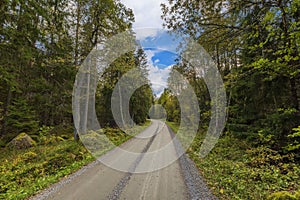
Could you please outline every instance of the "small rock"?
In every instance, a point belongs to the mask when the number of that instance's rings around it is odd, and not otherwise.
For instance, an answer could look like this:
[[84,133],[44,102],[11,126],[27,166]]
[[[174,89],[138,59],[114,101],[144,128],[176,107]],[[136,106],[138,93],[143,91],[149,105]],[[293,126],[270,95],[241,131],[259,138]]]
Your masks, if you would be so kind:
[[20,133],[20,134],[7,144],[8,149],[9,148],[16,149],[25,149],[36,145],[36,143],[30,136],[25,133]]

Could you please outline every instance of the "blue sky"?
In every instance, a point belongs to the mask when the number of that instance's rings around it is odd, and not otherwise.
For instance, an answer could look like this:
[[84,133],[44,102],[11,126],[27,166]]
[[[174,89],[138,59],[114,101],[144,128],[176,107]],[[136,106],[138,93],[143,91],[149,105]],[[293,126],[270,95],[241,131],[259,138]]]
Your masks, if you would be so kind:
[[[155,94],[159,97],[167,86],[167,80],[169,76],[170,71],[173,65],[176,64],[176,60],[178,59],[178,55],[176,52],[176,48],[179,42],[178,40],[177,40],[165,31],[158,30],[155,35],[149,36],[144,38],[140,38],[139,42],[142,47],[147,55],[148,63],[149,75],[149,79],[152,85],[152,88]],[[149,32],[154,32],[151,28]],[[145,29],[146,31],[149,29]]]
[[149,79],[152,85],[152,89],[157,96],[160,96],[165,88],[167,87],[167,80],[172,66],[177,62],[175,61],[178,57],[177,53],[177,47],[180,41],[180,39],[168,33],[167,30],[163,30],[163,22],[160,17],[162,13],[160,6],[161,3],[167,3],[167,0],[121,0],[122,3],[127,7],[132,9],[134,13],[135,17],[135,21],[133,25],[133,28],[136,34],[137,39],[141,46],[145,51],[148,61],[149,75]]
[[172,52],[167,51],[163,50],[160,51],[159,49],[151,48],[144,48],[144,50],[156,51],[154,52],[156,52],[151,59],[153,64],[154,63],[157,66],[162,69],[175,64],[178,57],[178,55]]
[[155,94],[159,97],[167,86],[167,80],[169,76],[170,71],[172,67],[176,62],[177,54],[174,53],[169,51],[157,48],[144,48],[144,50],[147,56],[148,61],[149,77],[148,77],[152,85],[152,88]]

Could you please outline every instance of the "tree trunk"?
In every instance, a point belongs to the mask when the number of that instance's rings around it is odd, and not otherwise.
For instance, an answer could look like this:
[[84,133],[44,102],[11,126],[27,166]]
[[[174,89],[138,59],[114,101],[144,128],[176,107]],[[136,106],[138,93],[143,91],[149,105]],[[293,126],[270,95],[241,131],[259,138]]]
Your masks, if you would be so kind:
[[80,21],[81,5],[79,0],[78,2],[77,8],[76,25],[75,46],[75,60],[74,58],[75,65],[78,65],[79,63],[79,43],[80,27]]
[[291,79],[290,80],[291,89],[292,101],[293,107],[297,109],[299,113],[300,103],[300,97],[299,97],[297,89],[298,89],[297,84],[297,78],[293,78]]
[[8,86],[8,93],[5,106],[4,108],[4,112],[3,112],[4,114],[3,119],[4,117],[3,121],[1,133],[1,136],[4,136],[6,134],[7,130],[6,131],[7,127],[7,123],[5,119],[8,114],[10,103],[11,105],[12,93],[11,88],[12,87]]

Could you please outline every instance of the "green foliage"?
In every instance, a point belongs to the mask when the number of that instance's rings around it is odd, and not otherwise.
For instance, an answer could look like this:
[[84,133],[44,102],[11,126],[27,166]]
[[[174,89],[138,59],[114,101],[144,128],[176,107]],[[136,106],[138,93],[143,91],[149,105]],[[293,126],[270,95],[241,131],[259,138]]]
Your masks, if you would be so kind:
[[[73,140],[72,134],[67,134],[71,137],[62,140],[55,136],[46,137],[46,141],[40,142],[37,146],[24,150],[11,150],[2,148],[0,152],[0,199],[26,199],[41,190],[58,181],[62,178],[74,172],[95,159],[92,156],[81,143]],[[129,131],[132,136],[126,134],[119,129],[114,129],[110,128],[104,129],[104,132],[109,139],[117,145],[121,144],[129,139],[133,136],[141,131],[151,123],[149,121],[141,126],[137,126],[130,130]],[[44,137],[53,128],[49,127],[41,127],[39,137]],[[101,155],[109,150],[108,148],[100,154]],[[44,140],[40,138],[41,141]]]
[[297,111],[294,109],[278,109],[278,111],[274,113],[267,116],[266,119],[259,120],[257,124],[257,127],[262,127],[262,128],[259,132],[260,141],[264,144],[268,145],[275,149],[282,150],[286,147],[288,142],[289,142],[289,138],[288,136],[291,132],[292,128],[298,123]]
[[[299,41],[299,1],[284,1],[276,0],[271,2],[267,1],[245,1],[232,0],[224,2],[216,0],[197,0],[174,0],[162,5],[163,17],[166,27],[196,39],[212,56],[224,79],[229,101],[227,130],[233,133],[235,137],[241,140],[245,139],[256,146],[263,146],[279,152],[280,154],[299,153],[299,137],[294,135],[293,128],[299,126],[300,106]],[[184,63],[180,63],[175,68],[188,79],[197,95],[200,107],[203,127],[208,125],[210,114],[210,96],[201,77],[197,77],[194,68]]]
[[55,128],[51,126],[47,126],[43,125],[43,126],[39,128],[38,135],[40,136],[44,136],[50,133],[50,131],[51,131]]
[[172,122],[176,122],[179,123],[180,121],[180,109],[178,100],[176,96],[171,93],[168,89],[165,89],[163,93],[159,99],[157,101],[158,104],[161,104],[166,111],[167,116],[167,120]]
[[145,80],[148,84],[141,87],[137,89],[131,97],[130,100],[130,104],[129,108],[130,110],[130,114],[135,122],[135,123],[140,124],[141,124],[145,123],[148,116],[149,110],[152,106],[154,97],[153,96],[153,92],[150,86],[150,80],[148,80],[148,68],[147,57],[143,49],[138,49],[136,53],[135,54],[135,63],[136,67],[140,70],[141,74],[141,79]]
[[134,122],[138,124],[142,124],[146,122],[146,120],[148,117],[148,113],[150,108],[152,104],[153,99],[153,95],[152,90],[148,84],[147,86],[143,86],[135,91],[130,100],[130,108],[129,106],[131,116],[133,117]]
[[300,168],[296,163],[293,163],[293,155],[282,156],[277,152],[262,146],[263,147],[252,147],[240,140],[228,135],[223,136],[218,142],[217,146],[213,150],[206,158],[200,159],[198,155],[202,139],[204,137],[203,133],[199,133],[193,143],[188,153],[199,168],[201,172],[208,182],[214,193],[222,199],[266,199],[272,191],[293,190],[297,190],[299,186],[298,184]]
[[[0,146],[3,146],[20,132],[27,132],[39,145],[26,150],[15,150],[1,149],[0,156],[0,199],[24,199],[55,182],[66,175],[78,169],[93,159],[80,144],[69,140],[73,133],[72,115],[71,102],[74,80],[78,67],[95,45],[107,37],[130,28],[133,20],[132,10],[128,9],[118,1],[111,0],[97,1],[93,0],[57,1],[23,0],[0,1],[0,133]],[[116,143],[125,140],[123,135],[115,138]],[[121,63],[118,70],[123,71]],[[105,84],[109,86],[108,80]]]
[[300,148],[300,126],[296,127],[298,128],[293,128],[293,130],[294,132],[288,135],[288,137],[290,140],[290,142],[286,148],[287,151],[292,151],[299,152]]
[[[203,158],[199,158],[199,153],[202,142],[205,137],[206,129],[200,129],[187,152],[189,156],[195,163],[206,180],[212,191],[220,199],[247,199],[251,200],[266,199],[270,196],[275,197],[280,196],[281,193],[274,195],[274,191],[294,191],[289,194],[285,192],[283,194],[299,199],[299,187],[300,169],[299,164],[294,162],[294,154],[281,155],[279,152],[264,146],[255,147],[250,143],[232,136],[232,134],[227,132],[222,135],[215,147],[207,157]],[[175,123],[167,122],[175,133],[179,126],[179,125]]]
[[57,181],[61,178],[78,169],[87,163],[93,160],[93,159],[88,153],[83,146],[73,141],[65,141],[46,145],[33,147],[27,150],[22,150],[12,151],[4,149],[1,151],[0,158],[1,162],[0,169],[1,176],[0,199],[23,199],[32,195],[42,189]]
[[10,137],[13,137],[22,132],[33,133],[35,133],[38,129],[38,124],[39,126],[35,112],[32,107],[28,105],[27,101],[24,99],[16,99],[8,108],[8,113],[6,117],[4,119],[6,122],[7,127],[7,131],[11,133]]
[[0,140],[0,148],[5,147],[7,143],[1,139]]
[[128,9],[118,1],[111,0],[99,1],[78,0],[72,1],[67,0],[57,1],[12,0],[1,2],[0,15],[0,84],[0,136],[5,141],[10,139],[20,132],[36,133],[38,125],[43,126],[72,125],[72,115],[71,102],[74,80],[78,67],[95,45],[107,37],[130,28],[133,20],[132,10]]
[[280,192],[274,193],[267,198],[269,200],[296,200],[299,199],[295,196],[297,195],[292,195],[291,193],[284,191]]
[[[136,81],[144,80],[149,83],[150,83],[147,77],[148,73],[147,68],[147,63],[146,56],[143,50],[140,49],[135,52],[131,52],[124,55],[115,60],[103,73],[102,80],[97,90],[97,102],[101,102],[96,105],[96,111],[99,117],[99,121],[102,126],[115,126],[116,123],[112,114],[111,107],[112,94],[118,81],[124,76],[131,78]],[[120,87],[126,89],[132,88],[136,89],[130,98],[129,103],[129,113],[136,124],[142,124],[146,122],[148,115],[149,110],[153,102],[153,95],[151,87],[149,85],[145,85],[139,88],[134,88],[136,84],[129,83],[125,83]],[[120,106],[123,104],[124,109],[126,107],[124,97],[122,97],[122,91],[120,97],[118,104],[113,106]],[[136,74],[128,73],[129,71],[134,69],[139,70],[140,73]]]

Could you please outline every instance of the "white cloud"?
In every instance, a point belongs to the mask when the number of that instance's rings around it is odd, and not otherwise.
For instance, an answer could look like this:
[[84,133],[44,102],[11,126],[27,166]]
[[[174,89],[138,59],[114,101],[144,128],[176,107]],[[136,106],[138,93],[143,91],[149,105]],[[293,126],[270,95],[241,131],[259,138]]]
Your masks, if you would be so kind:
[[148,37],[154,38],[152,39],[154,40],[159,33],[159,29],[157,28],[135,28],[134,31],[135,31],[137,40],[143,40],[147,38]]
[[161,18],[162,11],[161,10],[160,4],[163,3],[167,3],[167,0],[121,0],[121,2],[127,6],[127,7],[132,9],[134,13],[135,17],[134,29],[135,28],[147,28],[151,27],[152,28],[162,28],[162,24],[163,22]]
[[160,92],[165,88],[167,87],[167,81],[170,71],[170,69],[168,68],[160,69],[156,66],[152,65],[149,65],[149,78],[152,84],[153,89],[156,94]]
[[172,66],[167,67],[163,69],[161,69],[157,66],[155,66],[151,58],[159,51],[150,50],[146,50],[145,52],[147,56],[148,66],[149,73],[149,77],[148,77],[152,85],[152,88],[155,94],[157,94],[158,97],[162,94],[165,88],[167,88],[167,80],[169,76]]

